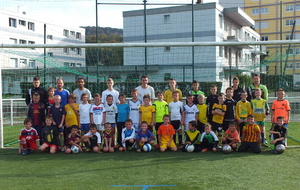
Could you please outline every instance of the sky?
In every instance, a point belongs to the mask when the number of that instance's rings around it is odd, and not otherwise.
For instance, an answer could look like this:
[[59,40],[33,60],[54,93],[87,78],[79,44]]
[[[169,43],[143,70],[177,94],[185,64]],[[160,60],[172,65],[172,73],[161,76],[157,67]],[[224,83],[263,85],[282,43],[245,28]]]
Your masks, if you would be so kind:
[[[0,0],[0,9],[2,9],[13,12],[17,12],[19,6],[21,10],[26,10],[26,14],[31,17],[35,18],[38,20],[43,20],[46,22],[57,23],[58,25],[79,26],[96,26],[96,0]],[[123,28],[123,22],[122,13],[123,11],[136,10],[143,9],[143,5],[108,5],[102,4],[98,6],[98,24],[100,27],[104,27]],[[147,0],[148,3],[191,3],[191,0]],[[109,3],[143,3],[143,0],[98,0],[98,2]],[[147,6],[150,8],[163,7],[156,5]]]

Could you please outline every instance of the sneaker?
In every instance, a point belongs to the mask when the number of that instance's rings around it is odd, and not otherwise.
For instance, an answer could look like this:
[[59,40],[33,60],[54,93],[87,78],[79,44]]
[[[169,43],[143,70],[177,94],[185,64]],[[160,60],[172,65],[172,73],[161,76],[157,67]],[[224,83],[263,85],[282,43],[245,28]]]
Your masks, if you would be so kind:
[[87,148],[83,151],[88,152],[91,150],[88,148]]
[[29,154],[28,150],[23,150],[23,151],[22,155],[25,156]]
[[65,147],[62,147],[61,150],[63,152],[65,152]]
[[207,152],[208,150],[208,148],[206,148],[201,151],[203,152]]
[[218,149],[222,149],[222,146],[220,145],[217,146]]
[[261,146],[268,147],[270,146],[266,143],[261,143]]
[[158,144],[154,147],[157,149],[161,148],[160,147],[160,144]]

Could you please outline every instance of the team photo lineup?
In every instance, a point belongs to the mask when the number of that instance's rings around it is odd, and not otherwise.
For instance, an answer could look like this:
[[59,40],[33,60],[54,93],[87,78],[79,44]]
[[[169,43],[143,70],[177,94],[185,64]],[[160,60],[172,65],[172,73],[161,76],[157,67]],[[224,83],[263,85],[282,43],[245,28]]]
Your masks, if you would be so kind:
[[[268,104],[268,90],[266,86],[261,84],[259,75],[255,73],[252,77],[253,83],[245,89],[239,86],[240,81],[236,76],[232,79],[232,87],[227,87],[224,93],[219,92],[216,85],[211,85],[209,94],[199,91],[200,83],[194,79],[191,84],[192,89],[186,96],[184,101],[182,91],[176,88],[177,84],[175,79],[169,78],[169,89],[164,92],[160,91],[155,92],[154,88],[148,85],[149,79],[145,74],[141,78],[141,85],[131,90],[131,97],[127,99],[126,95],[114,89],[114,82],[112,78],[107,79],[107,91],[92,94],[85,86],[84,78],[78,78],[76,82],[78,88],[71,93],[65,89],[63,79],[57,79],[55,87],[49,87],[48,91],[41,87],[39,77],[33,77],[33,87],[28,90],[26,97],[26,103],[28,107],[28,116],[24,121],[24,128],[20,131],[19,142],[19,154],[26,155],[35,152],[50,151],[51,154],[61,151],[66,153],[93,152],[97,153],[123,151],[149,152],[154,150],[164,152],[168,150],[172,151],[195,152],[208,152],[206,151],[229,153],[233,151],[241,152],[250,151],[257,153],[261,153],[261,146],[270,147],[271,153],[278,154],[283,153],[287,144],[287,130],[290,119],[290,104],[285,98],[285,89],[277,89],[277,99],[273,101],[270,108]],[[269,114],[272,125],[271,129],[266,129],[266,118]]]

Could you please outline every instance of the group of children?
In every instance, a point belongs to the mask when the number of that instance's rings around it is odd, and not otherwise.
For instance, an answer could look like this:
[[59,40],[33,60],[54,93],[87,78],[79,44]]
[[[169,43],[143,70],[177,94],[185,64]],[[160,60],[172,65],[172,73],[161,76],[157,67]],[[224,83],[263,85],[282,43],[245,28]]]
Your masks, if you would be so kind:
[[[37,92],[33,94],[32,102],[28,106],[28,117],[24,121],[25,128],[21,132],[19,139],[20,143],[19,153],[26,155],[32,150],[38,150],[42,151],[50,149],[50,153],[55,153],[60,149],[66,153],[71,153],[71,147],[76,146],[82,151],[104,152],[125,151],[135,148],[137,152],[142,152],[144,144],[150,144],[153,149],[156,140],[156,148],[163,152],[167,150],[176,151],[180,148],[186,152],[185,145],[194,145],[194,152],[216,151],[223,145],[230,145],[233,150],[246,151],[250,148],[256,153],[261,152],[260,145],[267,146],[265,131],[265,118],[269,113],[269,107],[265,99],[261,99],[261,90],[256,88],[255,93],[256,98],[249,102],[247,100],[247,92],[240,91],[240,100],[233,100],[234,91],[232,87],[227,88],[225,94],[221,93],[217,94],[217,86],[212,85],[210,89],[211,93],[206,99],[203,92],[199,90],[199,81],[193,81],[192,89],[186,97],[186,105],[182,101],[182,92],[176,88],[176,79],[169,79],[169,85],[170,89],[165,92],[157,91],[157,100],[153,101],[148,94],[144,94],[142,102],[138,98],[138,90],[134,88],[131,92],[132,97],[127,104],[125,95],[119,93],[113,89],[113,81],[110,77],[107,82],[108,89],[102,93],[103,101],[100,94],[94,94],[92,105],[88,93],[82,93],[80,99],[82,103],[76,104],[76,94],[69,94],[66,106],[61,105],[61,95],[54,95],[54,88],[49,88],[48,104],[46,106],[40,102],[40,96]],[[270,132],[272,152],[276,144],[285,144],[287,124],[289,120],[289,113],[290,109],[288,101],[284,99],[285,91],[279,88],[278,99],[273,102],[271,119],[274,124]],[[156,137],[152,134],[155,127]]]

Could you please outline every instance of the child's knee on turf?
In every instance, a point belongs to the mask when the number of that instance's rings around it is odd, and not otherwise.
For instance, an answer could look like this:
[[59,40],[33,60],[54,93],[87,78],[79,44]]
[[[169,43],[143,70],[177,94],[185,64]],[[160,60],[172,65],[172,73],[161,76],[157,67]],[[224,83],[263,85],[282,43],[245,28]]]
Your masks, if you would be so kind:
[[93,148],[94,153],[95,152],[99,152],[99,148],[100,147],[96,146],[94,147]]
[[68,147],[65,151],[66,154],[70,154],[71,153],[71,149],[69,148]]
[[112,147],[110,147],[109,150],[109,152],[114,152],[114,148]]
[[50,147],[50,153],[52,154],[56,153],[56,147]]
[[160,149],[161,152],[165,152],[167,150],[164,148],[160,148]]
[[217,150],[216,146],[215,148],[214,146],[212,149],[213,152],[216,152]]
[[176,150],[177,152],[177,147],[171,147],[170,150],[175,152]]

